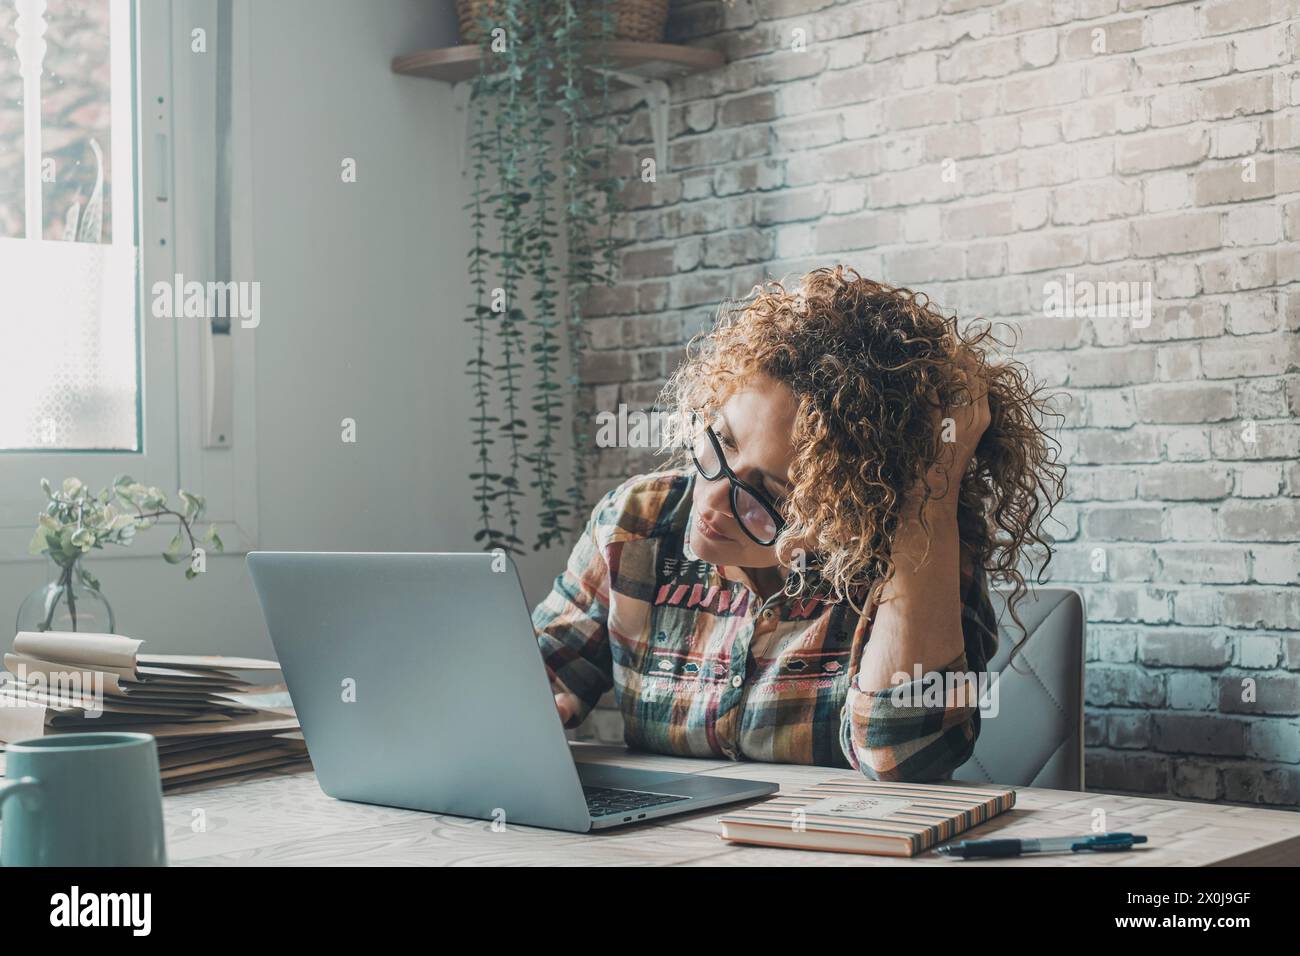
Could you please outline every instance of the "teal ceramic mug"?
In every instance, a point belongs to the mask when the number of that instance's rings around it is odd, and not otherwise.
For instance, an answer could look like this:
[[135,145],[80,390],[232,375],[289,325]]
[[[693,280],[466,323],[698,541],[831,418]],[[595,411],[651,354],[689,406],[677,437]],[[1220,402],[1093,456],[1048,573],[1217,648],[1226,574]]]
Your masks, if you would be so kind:
[[4,779],[0,781],[0,866],[166,866],[159,764],[155,738],[149,734],[104,732],[55,735],[8,744]]

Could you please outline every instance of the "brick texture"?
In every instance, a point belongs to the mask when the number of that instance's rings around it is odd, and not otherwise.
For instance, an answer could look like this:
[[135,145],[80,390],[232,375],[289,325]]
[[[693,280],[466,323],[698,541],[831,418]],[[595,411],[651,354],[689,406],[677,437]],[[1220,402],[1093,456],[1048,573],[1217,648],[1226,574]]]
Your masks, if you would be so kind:
[[[759,281],[841,261],[885,282],[921,287],[948,311],[1013,324],[1021,334],[1017,354],[1050,388],[1065,394],[1062,459],[1070,466],[1068,499],[1059,509],[1051,583],[1080,589],[1088,607],[1087,768],[1090,788],[1289,806],[1300,806],[1300,150],[1300,7],[1264,0],[1157,3],[1140,0],[791,2],[674,4],[668,41],[722,48],[727,66],[673,81],[669,121],[672,170],[628,190],[622,284],[587,302],[592,320],[613,323],[585,368],[601,408],[647,407],[682,342],[712,318],[722,298],[744,296]],[[1097,289],[1121,283],[1149,289],[1148,313],[1047,313],[1047,284],[1072,282]],[[656,460],[642,449],[601,449],[592,496]],[[649,117],[628,98],[621,148],[632,161],[653,155]],[[576,735],[620,741],[617,713],[603,707]],[[676,341],[639,338],[647,326]]]

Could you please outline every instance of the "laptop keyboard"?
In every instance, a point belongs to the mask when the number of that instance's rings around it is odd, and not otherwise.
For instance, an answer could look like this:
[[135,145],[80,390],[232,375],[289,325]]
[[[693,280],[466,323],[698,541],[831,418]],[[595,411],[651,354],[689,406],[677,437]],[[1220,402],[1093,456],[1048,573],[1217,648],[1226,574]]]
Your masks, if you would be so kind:
[[623,814],[669,803],[681,802],[689,798],[679,796],[624,789],[583,786],[584,793],[590,814],[594,817],[608,815]]

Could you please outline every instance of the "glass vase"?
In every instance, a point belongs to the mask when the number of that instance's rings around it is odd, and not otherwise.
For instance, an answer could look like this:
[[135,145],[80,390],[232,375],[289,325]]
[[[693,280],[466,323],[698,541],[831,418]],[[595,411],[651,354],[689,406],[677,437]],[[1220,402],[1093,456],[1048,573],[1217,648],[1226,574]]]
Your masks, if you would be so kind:
[[50,581],[30,593],[20,606],[16,621],[16,631],[46,631],[104,633],[115,633],[115,621],[111,605],[96,586],[98,582],[81,567],[82,561],[66,567],[53,563]]

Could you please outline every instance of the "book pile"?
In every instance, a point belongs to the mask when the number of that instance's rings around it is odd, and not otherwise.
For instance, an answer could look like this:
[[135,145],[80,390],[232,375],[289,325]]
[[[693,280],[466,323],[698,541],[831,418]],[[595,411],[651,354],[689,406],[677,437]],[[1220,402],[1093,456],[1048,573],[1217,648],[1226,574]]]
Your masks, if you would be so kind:
[[277,662],[245,658],[141,653],[143,641],[117,635],[59,632],[18,632],[0,675],[0,748],[14,741],[56,734],[117,731],[149,733],[156,738],[164,790],[271,769],[287,770],[310,769],[305,743],[286,694],[266,694],[264,685],[249,682],[240,674],[277,675]]

